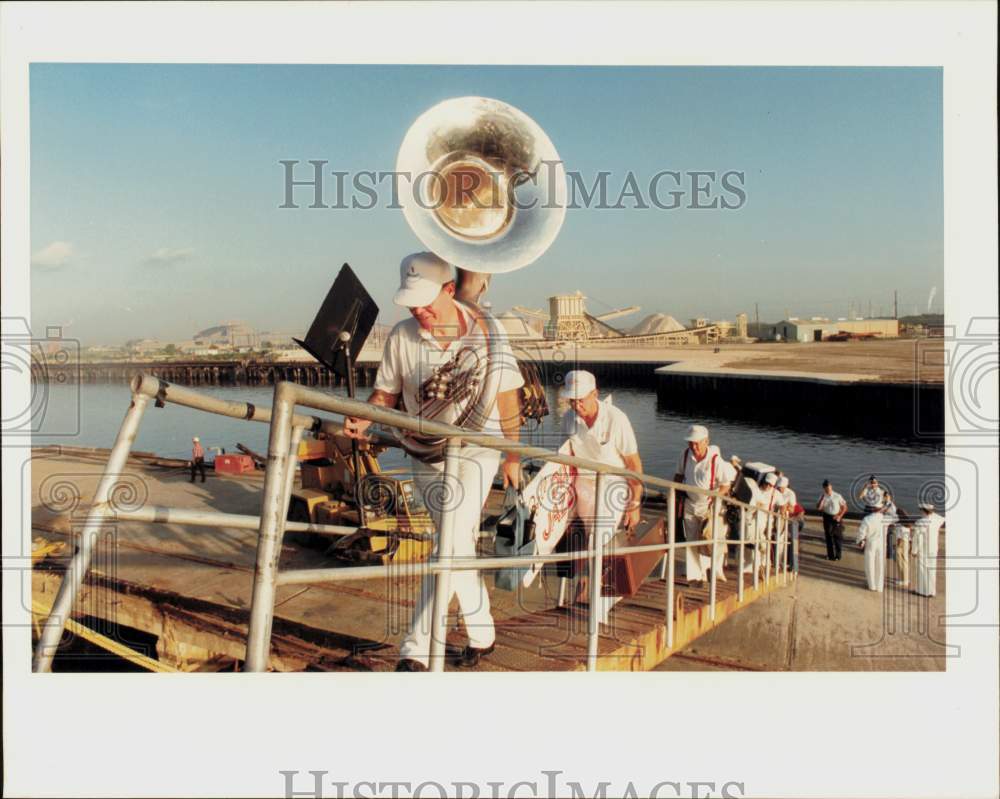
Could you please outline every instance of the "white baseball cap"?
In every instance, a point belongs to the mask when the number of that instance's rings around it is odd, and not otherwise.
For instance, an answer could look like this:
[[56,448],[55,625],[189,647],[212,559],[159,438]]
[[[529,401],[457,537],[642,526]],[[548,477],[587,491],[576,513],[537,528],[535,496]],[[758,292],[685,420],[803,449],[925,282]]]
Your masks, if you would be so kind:
[[934,504],[929,502],[922,502],[918,505],[920,509],[933,511],[935,508]]
[[777,486],[781,488],[788,487],[789,481],[787,477],[783,476],[777,480]]
[[709,438],[709,433],[707,427],[700,425],[691,425],[684,440],[690,442],[696,442]]
[[773,472],[769,472],[764,478],[765,482],[770,485],[774,485],[778,482],[778,478],[776,476]]
[[581,399],[589,394],[596,389],[596,380],[593,374],[584,370],[573,370],[566,373],[564,384],[559,393],[560,398],[565,400],[574,399]]
[[393,301],[396,305],[409,308],[422,307],[430,304],[436,299],[443,285],[454,280],[453,267],[435,254],[428,252],[421,252],[406,256],[400,263],[400,288],[393,297]]

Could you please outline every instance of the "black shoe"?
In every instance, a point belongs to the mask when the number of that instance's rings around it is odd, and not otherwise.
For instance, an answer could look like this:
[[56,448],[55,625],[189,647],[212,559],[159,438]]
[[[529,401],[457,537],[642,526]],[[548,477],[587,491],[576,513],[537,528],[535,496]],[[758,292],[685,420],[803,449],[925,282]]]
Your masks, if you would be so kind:
[[478,648],[470,646],[466,646],[461,652],[457,661],[458,666],[464,668],[475,668],[483,657],[492,653],[495,649],[495,643],[485,648]]
[[395,669],[396,672],[427,672],[427,667],[415,660],[407,658],[403,658],[398,663]]

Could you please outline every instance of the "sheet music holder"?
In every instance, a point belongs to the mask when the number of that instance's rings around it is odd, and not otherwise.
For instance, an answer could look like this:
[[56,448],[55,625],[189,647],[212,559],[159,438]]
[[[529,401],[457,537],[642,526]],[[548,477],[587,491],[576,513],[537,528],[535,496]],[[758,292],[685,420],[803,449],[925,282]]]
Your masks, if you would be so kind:
[[[361,350],[378,316],[378,307],[348,264],[344,263],[329,291],[304,340],[292,339],[320,362],[353,384],[353,360]],[[340,337],[345,330],[350,336],[346,348]]]

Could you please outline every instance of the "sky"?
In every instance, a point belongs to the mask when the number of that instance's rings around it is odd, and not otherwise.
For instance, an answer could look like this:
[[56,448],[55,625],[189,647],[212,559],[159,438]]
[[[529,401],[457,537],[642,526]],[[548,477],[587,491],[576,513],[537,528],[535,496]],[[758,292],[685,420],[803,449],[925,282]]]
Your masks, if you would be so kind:
[[496,98],[519,107],[546,130],[565,165],[588,185],[606,171],[612,205],[631,171],[643,191],[659,171],[743,172],[744,203],[715,183],[712,196],[740,208],[693,209],[689,182],[680,208],[586,208],[570,209],[555,243],[532,266],[494,279],[487,298],[498,311],[516,304],[545,309],[549,295],[581,290],[592,314],[638,304],[642,311],[614,322],[628,327],[650,313],[732,320],[740,311],[770,322],[789,316],[847,316],[848,310],[892,314],[893,290],[898,290],[900,315],[943,308],[942,82],[938,68],[830,68],[529,67],[37,64],[31,65],[31,281],[33,330],[55,325],[85,345],[118,344],[133,338],[184,339],[222,320],[241,319],[260,329],[303,335],[342,263],[349,262],[381,308],[379,321],[390,325],[405,314],[391,303],[401,257],[423,248],[398,209],[309,208],[312,190],[296,190],[297,209],[280,208],[286,198],[282,160],[299,160],[307,178],[309,160],[325,160],[329,171],[392,171],[405,132],[420,114],[443,99],[471,94]]

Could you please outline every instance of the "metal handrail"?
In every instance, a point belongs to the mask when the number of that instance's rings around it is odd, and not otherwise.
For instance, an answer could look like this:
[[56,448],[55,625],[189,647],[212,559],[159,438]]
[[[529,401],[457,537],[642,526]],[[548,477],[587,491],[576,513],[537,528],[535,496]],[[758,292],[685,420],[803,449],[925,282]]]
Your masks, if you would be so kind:
[[[448,439],[445,470],[453,475],[461,442],[517,454],[523,457],[565,464],[596,475],[598,503],[604,476],[613,475],[667,489],[668,542],[663,544],[614,547],[615,555],[664,550],[667,585],[666,627],[668,647],[673,645],[673,580],[676,549],[710,547],[713,567],[720,547],[736,543],[740,550],[739,601],[743,600],[744,545],[753,543],[753,585],[757,587],[761,546],[765,552],[765,582],[770,581],[771,545],[777,543],[782,553],[774,567],[787,578],[787,548],[780,543],[787,535],[787,520],[781,513],[745,503],[720,493],[630,470],[428,420],[356,400],[333,396],[293,383],[281,382],[275,385],[273,408],[217,399],[143,373],[131,381],[133,399],[110,454],[81,535],[81,543],[66,574],[39,641],[34,660],[35,671],[47,671],[90,563],[93,541],[104,518],[214,526],[260,527],[246,662],[248,670],[263,670],[267,663],[276,587],[283,584],[368,579],[385,575],[391,566],[277,571],[277,557],[285,530],[350,531],[358,528],[288,522],[287,515],[300,437],[305,430],[342,434],[343,426],[333,420],[293,412],[297,405],[360,418],[412,432]],[[161,408],[167,402],[234,418],[271,423],[261,516],[257,517],[159,507],[117,512],[108,502],[115,478],[125,463],[150,398]],[[430,658],[433,671],[443,669],[445,621],[449,599],[449,575],[452,570],[503,568],[590,559],[592,572],[588,638],[588,668],[596,671],[598,630],[597,613],[604,552],[604,535],[595,535],[592,548],[568,553],[495,558],[454,558],[451,549],[451,511],[445,511],[438,537],[438,554],[435,561],[408,567],[408,573],[435,575],[435,608]],[[711,511],[712,538],[706,540],[676,542],[676,491],[703,495],[741,508],[740,534],[737,540],[715,538],[716,511]],[[749,511],[778,519],[779,524],[766,523],[763,540],[756,528],[753,541],[746,538]],[[711,568],[710,617],[715,619],[716,568]],[[396,443],[389,437],[376,432],[370,438],[380,445]]]

